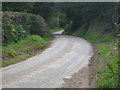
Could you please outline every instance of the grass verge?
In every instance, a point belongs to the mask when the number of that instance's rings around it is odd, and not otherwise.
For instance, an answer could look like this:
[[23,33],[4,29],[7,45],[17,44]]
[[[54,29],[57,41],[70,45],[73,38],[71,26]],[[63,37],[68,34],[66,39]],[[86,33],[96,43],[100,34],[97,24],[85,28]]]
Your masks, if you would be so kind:
[[118,53],[117,42],[111,42],[113,43],[105,44],[97,44],[96,46],[97,50],[99,53],[99,54],[98,58],[104,62],[106,62],[104,67],[99,71],[98,71],[96,75],[97,77],[96,87],[99,88],[118,88]]
[[94,41],[104,42],[108,42],[114,40],[115,38],[116,37],[108,36],[96,36],[85,34],[86,35],[81,35],[79,36],[87,40]]
[[94,44],[95,48],[94,46],[95,50],[95,55],[97,55],[93,57],[95,57],[94,59],[96,60],[92,61],[91,62],[93,63],[91,67],[92,71],[92,77],[96,78],[95,79],[95,82],[94,87],[97,88],[118,88],[119,84],[118,86],[119,83],[118,82],[119,78],[118,80],[118,44],[117,46],[118,42],[115,37],[109,36],[96,36],[85,34],[87,35],[81,35],[81,37],[94,43],[95,45]]
[[36,54],[37,53],[41,52],[47,45],[47,41],[51,40],[52,38],[53,37],[45,38],[44,36],[44,38],[40,36],[36,35],[31,35],[24,39],[19,41],[19,42],[6,45],[8,46],[3,46],[2,49],[2,56],[3,60],[1,62],[0,60],[0,65],[3,67],[19,62],[28,58]]

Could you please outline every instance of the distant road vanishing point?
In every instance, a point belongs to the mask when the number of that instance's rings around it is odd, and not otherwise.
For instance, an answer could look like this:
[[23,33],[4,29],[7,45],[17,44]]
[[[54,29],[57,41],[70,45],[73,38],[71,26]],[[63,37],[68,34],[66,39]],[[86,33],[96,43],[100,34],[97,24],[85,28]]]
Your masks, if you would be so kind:
[[[60,88],[64,82],[63,79],[67,77],[70,77],[71,75],[79,70],[85,66],[87,66],[91,57],[92,57],[93,53],[91,44],[85,40],[81,38],[76,37],[67,35],[54,35],[55,39],[52,42],[51,46],[49,47],[44,51],[42,53],[22,62],[5,67],[2,68],[2,87],[5,88]],[[56,34],[61,34],[59,33],[53,33]]]

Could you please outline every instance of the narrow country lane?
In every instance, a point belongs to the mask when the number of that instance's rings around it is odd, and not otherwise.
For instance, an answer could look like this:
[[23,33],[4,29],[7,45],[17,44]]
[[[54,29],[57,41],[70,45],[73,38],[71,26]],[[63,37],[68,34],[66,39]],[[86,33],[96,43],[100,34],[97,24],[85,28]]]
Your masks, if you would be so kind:
[[52,42],[52,45],[40,54],[33,57],[29,59],[19,63],[13,65],[7,66],[9,67],[2,68],[2,87],[5,88],[58,88],[62,87],[63,82],[64,83],[63,79],[66,77],[70,77],[71,75],[79,70],[83,67],[87,65],[88,65],[89,61],[93,54],[92,48],[90,44],[90,43],[85,40],[84,39],[72,36],[64,35],[55,35],[54,34],[55,38]]

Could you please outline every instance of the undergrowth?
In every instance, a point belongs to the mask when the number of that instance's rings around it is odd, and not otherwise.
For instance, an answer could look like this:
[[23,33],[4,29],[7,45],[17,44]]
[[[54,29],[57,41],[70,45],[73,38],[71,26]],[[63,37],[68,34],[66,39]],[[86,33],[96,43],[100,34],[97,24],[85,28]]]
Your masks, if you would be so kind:
[[99,88],[118,88],[118,53],[117,49],[118,50],[117,46],[117,42],[111,42],[113,43],[105,44],[99,44],[96,46],[99,53],[99,56],[98,57],[105,62],[107,62],[103,68],[99,71],[98,71],[96,75],[97,77],[96,87]]
[[1,61],[0,62],[3,67],[6,66],[7,66],[14,63],[18,62],[31,56],[32,55],[33,55],[38,51],[40,51],[44,49],[47,45],[47,40],[51,40],[52,39],[51,37],[47,38],[44,38],[40,36],[36,35],[33,35],[29,36],[27,38],[23,39],[16,43],[12,43],[7,45],[8,46],[3,46],[2,49],[2,56],[3,60]]

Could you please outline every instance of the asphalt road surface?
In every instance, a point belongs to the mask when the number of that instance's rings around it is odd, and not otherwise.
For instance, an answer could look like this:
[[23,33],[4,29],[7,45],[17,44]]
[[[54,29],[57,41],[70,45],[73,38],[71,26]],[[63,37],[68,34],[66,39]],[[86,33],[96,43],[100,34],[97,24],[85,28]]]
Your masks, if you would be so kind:
[[52,42],[52,45],[40,54],[26,60],[22,62],[2,68],[2,87],[5,88],[60,88],[64,82],[63,79],[69,77],[74,73],[81,69],[83,67],[88,65],[89,61],[93,54],[92,48],[90,44],[90,43],[85,40],[84,39],[72,36],[64,35],[55,35],[54,34],[55,38]]

